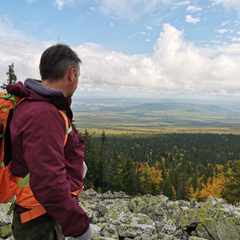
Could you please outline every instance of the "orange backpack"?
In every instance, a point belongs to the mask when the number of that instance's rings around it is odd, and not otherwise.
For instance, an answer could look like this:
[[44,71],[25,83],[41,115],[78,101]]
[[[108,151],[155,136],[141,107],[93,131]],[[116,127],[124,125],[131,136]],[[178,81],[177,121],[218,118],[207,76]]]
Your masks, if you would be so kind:
[[[12,174],[9,168],[9,164],[11,161],[11,152],[8,148],[7,145],[11,144],[9,136],[10,134],[10,130],[9,125],[12,118],[12,115],[17,105],[19,105],[26,98],[21,98],[13,95],[0,92],[0,203],[6,203],[15,198],[16,196],[16,203],[23,207],[24,207],[30,210],[24,213],[20,216],[22,223],[29,221],[33,219],[46,213],[46,211],[42,205],[36,200],[33,194],[29,185],[29,175],[23,178],[17,177]],[[70,124],[65,112],[59,110],[65,122],[66,126],[66,133],[64,141],[64,145],[66,144],[68,136],[71,130]],[[71,194],[79,194],[79,192],[75,192]]]
[[5,203],[11,200],[14,196],[18,188],[17,183],[19,179],[18,177],[13,176],[9,170],[8,165],[9,163],[6,158],[7,154],[9,154],[7,151],[5,141],[6,143],[7,133],[7,129],[10,122],[10,119],[14,109],[23,99],[12,95],[1,92],[0,95],[0,203]]

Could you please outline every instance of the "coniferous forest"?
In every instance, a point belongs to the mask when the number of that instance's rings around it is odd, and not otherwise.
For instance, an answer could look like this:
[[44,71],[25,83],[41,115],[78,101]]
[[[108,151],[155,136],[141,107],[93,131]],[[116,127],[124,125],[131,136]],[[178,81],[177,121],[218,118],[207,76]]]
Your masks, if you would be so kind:
[[237,203],[240,198],[240,192],[239,188],[240,178],[240,136],[229,134],[164,134],[148,136],[135,135],[135,136],[108,135],[104,132],[99,136],[90,133],[86,131],[81,135],[85,139],[86,147],[86,160],[88,167],[88,173],[85,182],[86,187],[92,187],[97,190],[103,192],[108,190],[115,191],[122,190],[132,195],[143,194],[159,194],[163,193],[171,199],[192,199],[203,200],[210,196],[218,197],[222,197],[232,203]]

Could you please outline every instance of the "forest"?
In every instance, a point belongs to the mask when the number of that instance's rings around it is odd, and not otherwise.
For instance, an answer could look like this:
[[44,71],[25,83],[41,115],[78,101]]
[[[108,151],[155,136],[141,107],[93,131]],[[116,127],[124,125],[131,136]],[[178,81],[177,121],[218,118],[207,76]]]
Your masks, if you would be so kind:
[[109,191],[124,191],[130,195],[147,194],[163,194],[174,200],[177,199],[192,199],[203,200],[211,196],[220,198],[221,197],[232,203],[238,203],[240,196],[240,192],[239,188],[240,180],[240,136],[231,134],[199,134],[195,133],[191,134],[161,134],[145,136],[137,135],[130,136],[124,135],[108,135],[103,131],[101,135],[90,134],[86,129],[81,135],[85,142],[86,146],[86,160],[88,167],[88,173],[85,182],[86,188],[92,187],[100,192]]

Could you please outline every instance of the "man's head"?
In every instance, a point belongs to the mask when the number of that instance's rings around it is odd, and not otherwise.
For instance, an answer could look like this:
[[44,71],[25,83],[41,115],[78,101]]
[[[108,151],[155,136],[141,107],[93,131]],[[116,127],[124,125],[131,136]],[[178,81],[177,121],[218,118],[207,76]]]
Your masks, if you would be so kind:
[[42,81],[47,85],[62,90],[65,96],[68,97],[72,96],[77,88],[78,84],[78,79],[80,75],[80,65],[81,61],[77,54],[72,50],[69,46],[61,44],[57,44],[50,47],[44,51],[41,57],[39,68],[40,68],[40,73]]

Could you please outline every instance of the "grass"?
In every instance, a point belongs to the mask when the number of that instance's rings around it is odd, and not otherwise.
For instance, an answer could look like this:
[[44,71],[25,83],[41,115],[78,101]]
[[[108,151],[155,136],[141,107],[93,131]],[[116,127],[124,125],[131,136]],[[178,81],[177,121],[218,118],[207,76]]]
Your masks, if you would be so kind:
[[201,127],[203,128],[195,127],[197,128],[189,127],[163,127],[159,128],[151,127],[115,127],[113,128],[79,128],[80,132],[84,133],[85,129],[87,129],[88,133],[98,136],[100,136],[104,130],[107,135],[113,136],[116,135],[118,136],[123,135],[127,136],[132,135],[143,135],[164,134],[182,133],[197,134],[197,133],[202,134],[229,134],[240,135],[240,128],[215,128]]

